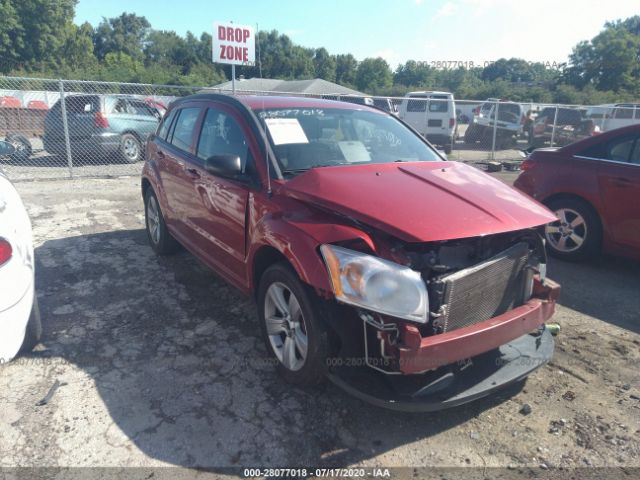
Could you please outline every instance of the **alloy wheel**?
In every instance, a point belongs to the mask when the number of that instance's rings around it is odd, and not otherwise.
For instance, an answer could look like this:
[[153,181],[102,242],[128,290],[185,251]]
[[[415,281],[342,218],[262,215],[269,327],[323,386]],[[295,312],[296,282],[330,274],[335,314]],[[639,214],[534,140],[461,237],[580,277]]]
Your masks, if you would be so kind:
[[547,240],[553,248],[559,252],[566,253],[574,252],[582,247],[587,237],[588,231],[587,225],[583,216],[578,212],[570,208],[560,208],[554,212],[559,220],[547,226],[545,230],[545,235]]
[[293,293],[284,283],[274,282],[267,290],[264,302],[264,320],[266,324],[266,329],[270,344],[277,358],[286,369],[293,371],[300,370],[304,365],[307,357],[308,347],[307,330],[299,301]]
[[147,224],[151,240],[157,245],[160,241],[160,226],[159,211],[157,203],[155,196],[151,195],[149,198],[147,206]]

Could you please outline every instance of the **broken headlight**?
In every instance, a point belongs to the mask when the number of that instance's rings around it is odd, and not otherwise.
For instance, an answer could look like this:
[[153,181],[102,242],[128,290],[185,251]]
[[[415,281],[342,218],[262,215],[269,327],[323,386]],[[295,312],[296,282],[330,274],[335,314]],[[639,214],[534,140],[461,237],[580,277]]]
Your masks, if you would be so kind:
[[426,324],[428,317],[428,297],[426,287],[420,273],[409,268],[374,256],[332,245],[324,244],[320,249],[330,275],[333,290],[337,300],[384,314]]

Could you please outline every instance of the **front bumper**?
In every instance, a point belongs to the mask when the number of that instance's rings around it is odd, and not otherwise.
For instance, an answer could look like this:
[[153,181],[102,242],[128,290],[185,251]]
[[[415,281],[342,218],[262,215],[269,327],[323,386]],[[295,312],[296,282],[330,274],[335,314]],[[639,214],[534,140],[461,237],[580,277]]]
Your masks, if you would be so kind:
[[369,403],[381,407],[396,410],[412,412],[422,412],[435,411],[458,406],[486,396],[496,391],[518,382],[549,361],[553,355],[554,345],[553,338],[549,331],[543,330],[537,334],[526,334],[501,346],[497,349],[470,359],[463,363],[447,366],[419,375],[386,375],[367,367],[342,367],[332,369],[328,375],[330,380],[348,393]]
[[328,372],[330,380],[351,394],[373,404],[387,408],[411,411],[432,411],[452,407],[475,400],[522,379],[547,362],[553,355],[554,343],[551,335],[544,327],[544,323],[553,315],[560,288],[558,284],[548,279],[543,283],[539,281],[534,282],[533,297],[526,303],[494,318],[463,328],[440,334],[422,337],[416,325],[405,323],[399,330],[394,371],[372,368],[371,358],[363,365],[339,365]]

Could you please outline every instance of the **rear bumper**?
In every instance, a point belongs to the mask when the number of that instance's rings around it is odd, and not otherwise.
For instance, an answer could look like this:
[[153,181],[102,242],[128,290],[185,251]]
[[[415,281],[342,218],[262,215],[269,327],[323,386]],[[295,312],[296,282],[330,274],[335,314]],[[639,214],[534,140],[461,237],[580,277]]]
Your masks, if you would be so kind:
[[553,315],[555,308],[555,302],[559,295],[560,286],[551,280],[546,280],[544,286],[537,281],[533,298],[523,305],[486,321],[445,333],[426,337],[422,337],[417,327],[413,325],[406,325],[400,332],[400,339],[403,346],[398,349],[400,372],[406,374],[420,373],[485,353],[536,329]]
[[440,134],[426,134],[425,137],[430,143],[437,145],[448,145],[452,143],[453,141],[453,137],[448,135]]
[[20,349],[24,340],[26,328],[33,307],[35,291],[32,282],[22,297],[13,305],[7,309],[0,312],[0,364],[8,362],[16,356]]
[[526,334],[501,346],[495,350],[473,358],[462,366],[456,364],[420,375],[407,375],[389,376],[365,367],[355,368],[349,367],[333,370],[328,374],[330,380],[348,393],[367,402],[380,407],[396,410],[412,412],[436,411],[461,405],[489,395],[494,392],[519,382],[551,359],[554,348],[553,336],[546,330],[537,335]]

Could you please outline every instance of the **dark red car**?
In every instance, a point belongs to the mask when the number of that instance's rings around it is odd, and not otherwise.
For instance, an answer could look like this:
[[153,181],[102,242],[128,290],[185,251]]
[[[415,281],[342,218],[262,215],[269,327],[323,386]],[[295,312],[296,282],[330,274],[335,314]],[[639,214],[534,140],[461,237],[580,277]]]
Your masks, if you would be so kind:
[[179,243],[258,303],[258,327],[284,379],[296,384],[312,384],[327,378],[359,397],[384,407],[429,411],[465,403],[523,378],[551,358],[554,343],[544,324],[553,314],[559,287],[545,277],[545,251],[539,227],[556,218],[548,210],[517,191],[470,166],[444,160],[431,145],[393,115],[367,106],[319,99],[202,94],[174,101],[147,147],[142,182],[148,236],[152,248],[159,254],[171,253]]
[[640,258],[640,209],[638,205],[640,198],[640,124],[617,129],[556,149],[549,148],[534,150],[521,166],[523,171],[515,182],[515,186],[541,202],[555,212],[559,220],[546,227],[546,238],[549,251],[556,256],[567,259],[582,259],[603,252],[636,258]]

